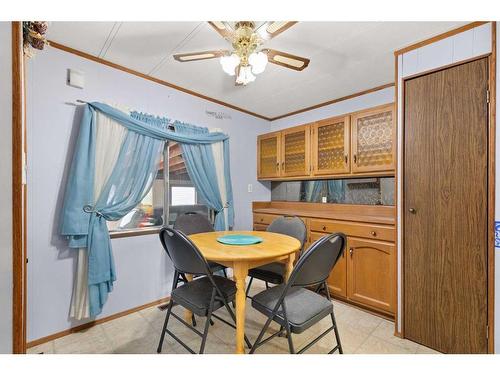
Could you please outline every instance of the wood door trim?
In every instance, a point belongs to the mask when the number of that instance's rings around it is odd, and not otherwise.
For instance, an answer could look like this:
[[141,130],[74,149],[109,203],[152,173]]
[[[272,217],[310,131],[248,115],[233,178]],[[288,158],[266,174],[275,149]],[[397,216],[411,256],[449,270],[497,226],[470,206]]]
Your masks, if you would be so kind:
[[487,293],[488,297],[488,350],[489,353],[494,353],[494,345],[495,333],[494,326],[495,322],[494,318],[495,314],[495,241],[495,172],[496,142],[496,54],[496,22],[492,22],[492,50],[491,55],[488,59],[489,65],[489,88],[490,94],[488,138],[489,136],[488,155],[488,235],[488,252],[487,256],[488,266],[488,289]]
[[[495,80],[496,72],[496,22],[492,21],[492,53],[478,56],[419,73],[408,77],[401,77],[401,109],[405,110],[405,82],[409,80],[486,58],[488,59],[489,71],[490,108],[488,119],[488,164],[487,168],[488,186],[487,198],[488,204],[488,220],[487,224],[488,234],[487,256],[488,282],[487,288],[488,334],[488,354],[494,354],[494,297],[495,251],[494,240],[495,214],[494,210],[495,202],[495,170],[494,161],[495,157],[496,105],[496,84]],[[400,202],[401,221],[396,213],[396,237],[400,228],[401,238],[401,258],[396,269],[401,268],[401,299],[400,303],[401,309],[401,327],[397,327],[398,320],[396,315],[396,321],[395,337],[408,338],[405,332],[405,261],[405,238],[404,234],[405,220],[404,188],[405,174],[404,166],[405,158],[404,142],[405,130],[405,117],[403,112],[401,118],[401,128],[402,146],[400,150],[401,156],[401,171],[397,167],[399,159],[396,159],[395,173],[395,184],[397,184],[399,174],[401,174],[401,183],[400,190],[396,189],[395,200]],[[399,103],[398,54],[395,54],[395,87],[396,121],[398,121]]]
[[413,44],[395,51],[394,54],[397,56],[405,53],[422,47],[433,43],[452,36],[463,32],[490,22],[491,21],[476,21],[448,31],[435,36]]
[[11,26],[12,36],[12,225],[13,267],[12,336],[12,349],[15,354],[26,353],[26,318],[25,264],[26,256],[25,252],[23,220],[25,207],[23,203],[23,179],[22,175],[24,150],[23,143],[24,111],[23,88],[23,62],[22,23],[16,20]]

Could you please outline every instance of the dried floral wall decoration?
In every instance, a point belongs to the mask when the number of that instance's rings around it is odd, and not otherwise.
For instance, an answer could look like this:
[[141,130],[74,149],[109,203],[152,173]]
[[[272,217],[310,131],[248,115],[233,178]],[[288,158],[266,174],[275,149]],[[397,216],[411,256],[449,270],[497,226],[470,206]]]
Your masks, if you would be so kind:
[[46,35],[49,23],[45,21],[23,21],[23,42],[24,52],[25,56],[29,58],[34,56],[35,50],[43,50],[45,46],[48,42],[45,36]]

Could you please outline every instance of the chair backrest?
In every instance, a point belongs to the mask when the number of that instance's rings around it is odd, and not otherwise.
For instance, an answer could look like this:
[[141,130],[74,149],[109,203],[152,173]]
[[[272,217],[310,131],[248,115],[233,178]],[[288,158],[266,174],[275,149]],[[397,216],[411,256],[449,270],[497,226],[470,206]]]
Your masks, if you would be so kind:
[[295,216],[284,216],[276,219],[268,226],[266,231],[276,233],[287,235],[295,238],[300,241],[301,245],[301,252],[304,245],[306,238],[307,234],[307,230],[305,225],[303,221],[299,218]]
[[199,233],[209,232],[213,232],[215,230],[207,217],[195,212],[187,212],[177,217],[173,227],[178,230],[182,231],[185,235],[189,235]]
[[210,275],[211,273],[207,262],[197,247],[188,239],[184,233],[178,230],[164,227],[160,230],[160,240],[169,257],[172,261],[175,269],[179,272],[197,275]]
[[316,285],[325,282],[336,263],[341,257],[346,246],[346,236],[342,233],[335,233],[326,235],[314,242],[304,254],[299,259],[290,276],[287,287],[294,286],[307,286]]

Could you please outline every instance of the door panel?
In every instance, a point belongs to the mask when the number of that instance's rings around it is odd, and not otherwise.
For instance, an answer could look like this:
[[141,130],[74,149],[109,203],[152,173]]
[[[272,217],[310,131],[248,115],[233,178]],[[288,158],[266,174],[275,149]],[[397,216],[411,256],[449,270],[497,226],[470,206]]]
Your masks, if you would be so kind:
[[[331,293],[336,296],[345,297],[347,296],[347,273],[346,254],[347,248],[343,254],[343,255],[337,262],[329,276],[327,283]],[[319,233],[311,232],[311,238],[312,242],[313,242],[328,234],[325,233]]]
[[363,111],[352,116],[352,173],[384,171],[392,171],[394,168],[395,131],[394,130],[394,108],[393,104],[380,108]]
[[282,145],[281,174],[283,176],[308,176],[310,173],[310,125],[305,125],[288,129],[281,132]]
[[258,137],[258,178],[273,177],[278,177],[280,174],[280,160],[281,133],[277,132],[278,133],[266,134]]
[[488,125],[486,95],[488,76],[487,59],[481,59],[405,81],[404,146],[404,238],[404,333],[405,337],[445,353],[487,353],[486,329],[487,323],[487,134]]
[[348,254],[347,267],[348,283],[347,287],[349,299],[369,306],[389,312],[394,314],[394,245],[391,243],[348,237],[348,241],[346,250]]
[[312,169],[314,175],[327,175],[343,173],[349,173],[350,169],[350,116],[344,116],[320,121],[312,126]]

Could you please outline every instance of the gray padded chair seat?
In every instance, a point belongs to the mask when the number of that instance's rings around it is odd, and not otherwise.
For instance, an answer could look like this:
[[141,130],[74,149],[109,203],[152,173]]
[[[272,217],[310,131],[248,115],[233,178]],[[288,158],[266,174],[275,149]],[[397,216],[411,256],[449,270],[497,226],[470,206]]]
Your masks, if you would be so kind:
[[[213,288],[213,285],[207,277],[200,277],[173,290],[172,295],[173,300],[180,305],[191,311],[198,316],[207,316]],[[234,281],[217,275],[213,275],[213,279],[223,294],[229,302],[234,299],[236,292],[236,285]],[[224,306],[223,302],[216,298],[213,309],[214,311]]]
[[284,278],[286,271],[286,267],[284,263],[276,262],[268,264],[249,270],[249,276],[274,284],[281,284],[284,282]]
[[[299,334],[332,313],[333,309],[332,303],[326,298],[310,290],[300,287],[291,287],[285,299],[286,310],[290,326],[292,332]],[[272,316],[272,312],[285,288],[285,284],[281,284],[259,293],[253,297],[252,304],[254,308],[268,317]],[[281,325],[285,325],[284,315],[280,310],[273,320]]]

